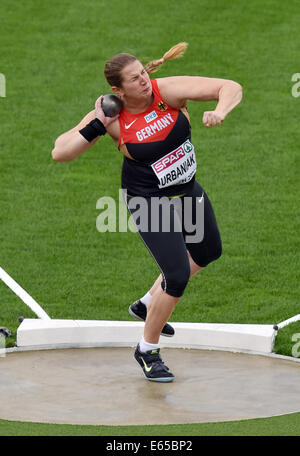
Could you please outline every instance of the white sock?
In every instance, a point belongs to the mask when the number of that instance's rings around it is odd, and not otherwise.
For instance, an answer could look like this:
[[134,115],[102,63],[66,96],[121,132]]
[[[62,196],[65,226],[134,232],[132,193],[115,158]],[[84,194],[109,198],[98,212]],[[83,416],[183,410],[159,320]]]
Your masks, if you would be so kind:
[[157,349],[159,348],[159,344],[152,344],[145,341],[144,337],[143,336],[139,344],[139,348],[142,353],[145,353],[147,351]]
[[147,308],[149,304],[152,297],[152,296],[149,291],[139,300],[142,302],[142,303],[146,305]]

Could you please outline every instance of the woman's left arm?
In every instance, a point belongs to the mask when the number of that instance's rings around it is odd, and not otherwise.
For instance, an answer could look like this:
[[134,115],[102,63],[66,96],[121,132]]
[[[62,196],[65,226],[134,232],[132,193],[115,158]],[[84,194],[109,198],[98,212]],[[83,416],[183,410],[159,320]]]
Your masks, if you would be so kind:
[[172,106],[179,108],[184,106],[187,100],[206,101],[219,100],[214,111],[206,111],[203,115],[203,122],[207,127],[212,126],[219,125],[226,117],[240,102],[242,98],[242,88],[240,84],[231,80],[213,78],[186,76],[174,76],[176,77],[162,78],[157,80],[160,92],[165,101]]

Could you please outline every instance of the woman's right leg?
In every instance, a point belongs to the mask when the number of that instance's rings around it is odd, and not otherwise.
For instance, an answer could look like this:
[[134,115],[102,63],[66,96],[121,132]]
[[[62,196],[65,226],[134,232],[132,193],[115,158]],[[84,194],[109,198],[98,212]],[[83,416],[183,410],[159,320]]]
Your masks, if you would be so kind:
[[159,285],[152,296],[150,303],[147,309],[147,316],[144,329],[144,340],[151,344],[159,344],[159,339],[162,329],[170,317],[180,297],[174,297],[167,294],[163,290],[159,283]]
[[[190,278],[191,278],[198,272],[202,269],[204,268],[199,266],[193,261],[193,260],[189,252],[188,253],[189,260],[190,266]],[[153,296],[156,291],[161,288],[162,276],[161,274],[160,274],[149,291],[150,295]]]
[[182,295],[190,277],[190,264],[188,255],[182,234],[178,232],[173,232],[169,233],[140,233],[143,240],[162,272],[156,282],[150,302],[147,309],[147,314],[144,332],[144,339],[149,343],[157,344],[162,329],[168,320],[172,313],[176,304]]
[[[152,202],[150,198],[145,198],[143,204],[147,203],[147,223],[141,224],[141,212],[132,210],[132,205],[128,204],[132,217],[135,222],[139,221],[139,226],[144,228],[139,228],[139,234],[161,271],[161,276],[162,280],[158,280],[147,311],[147,316],[145,328],[145,338],[149,343],[154,340],[158,341],[160,335],[160,331],[170,316],[177,302],[182,295],[189,279],[190,275],[190,262],[183,234],[181,230],[181,223],[177,212],[174,207],[170,208],[170,204],[168,200],[161,200],[159,212],[155,215],[156,219],[154,219]],[[164,223],[169,217],[169,225],[167,230]],[[151,341],[146,339],[146,337],[151,338]]]

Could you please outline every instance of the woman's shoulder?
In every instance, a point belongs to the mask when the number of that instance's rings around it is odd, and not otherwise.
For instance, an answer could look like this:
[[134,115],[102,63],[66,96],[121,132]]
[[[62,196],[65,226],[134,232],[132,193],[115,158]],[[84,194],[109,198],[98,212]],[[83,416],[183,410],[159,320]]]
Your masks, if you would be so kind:
[[182,78],[181,76],[173,76],[169,77],[161,78],[156,79],[157,87],[161,96],[166,103],[176,109],[180,109],[184,106],[186,106],[186,99],[181,99],[183,98],[178,97],[178,86],[180,85]]

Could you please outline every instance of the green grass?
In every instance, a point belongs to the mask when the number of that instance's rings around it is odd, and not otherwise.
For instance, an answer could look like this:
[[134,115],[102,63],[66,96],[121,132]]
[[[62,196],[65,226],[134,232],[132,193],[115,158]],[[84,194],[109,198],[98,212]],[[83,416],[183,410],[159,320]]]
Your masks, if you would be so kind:
[[[96,200],[105,195],[118,199],[122,158],[108,137],[103,138],[94,148],[72,163],[53,163],[50,153],[56,137],[76,124],[93,107],[95,98],[110,91],[102,75],[105,61],[118,52],[125,51],[135,54],[144,62],[159,57],[178,41],[189,41],[189,48],[183,59],[166,63],[156,77],[181,74],[222,77],[238,81],[244,88],[244,100],[228,117],[221,127],[206,129],[201,123],[203,111],[213,109],[214,103],[189,103],[193,142],[196,148],[198,165],[197,178],[212,199],[223,240],[223,256],[192,280],[172,316],[171,321],[275,324],[299,313],[299,178],[299,100],[291,96],[291,75],[299,71],[298,23],[300,13],[296,0],[287,3],[255,0],[248,2],[216,0],[174,2],[171,9],[168,3],[159,1],[145,2],[87,0],[83,9],[81,2],[67,0],[12,2],[1,0],[0,72],[6,75],[6,98],[0,98],[0,180],[1,198],[0,265],[35,298],[52,318],[128,320],[127,305],[146,292],[158,273],[156,265],[136,235],[132,233],[99,233],[96,229]],[[4,284],[0,283],[0,325],[13,330],[6,346],[15,345],[19,314],[30,318],[35,316]],[[300,327],[297,323],[278,332],[274,352],[292,356],[292,334],[300,332]],[[285,418],[281,417],[270,421],[272,430],[276,422]],[[297,415],[288,415],[287,422],[293,421]],[[207,425],[211,432],[218,427]],[[39,426],[24,424],[25,428]]]
[[138,436],[243,436],[300,436],[300,413],[295,413],[266,419],[264,418],[248,420],[211,423],[202,423],[175,425],[143,426],[92,426],[62,425],[22,422],[17,422],[0,420],[0,435],[31,436]]

